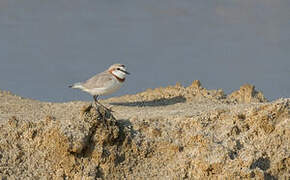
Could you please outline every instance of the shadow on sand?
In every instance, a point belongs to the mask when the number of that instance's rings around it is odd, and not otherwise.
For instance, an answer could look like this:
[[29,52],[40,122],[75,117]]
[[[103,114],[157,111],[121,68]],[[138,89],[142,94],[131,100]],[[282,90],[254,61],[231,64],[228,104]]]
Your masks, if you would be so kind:
[[145,101],[127,102],[120,102],[110,103],[111,105],[120,106],[133,106],[140,107],[151,106],[149,107],[161,106],[174,105],[172,104],[182,103],[186,101],[186,98],[182,96],[175,96],[177,97],[169,98],[163,98],[150,101]]

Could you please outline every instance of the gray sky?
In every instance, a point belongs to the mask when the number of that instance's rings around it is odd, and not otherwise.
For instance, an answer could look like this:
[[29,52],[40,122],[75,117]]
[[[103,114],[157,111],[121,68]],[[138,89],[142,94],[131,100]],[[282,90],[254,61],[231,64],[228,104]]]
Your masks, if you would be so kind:
[[237,89],[244,83],[254,84],[258,90],[262,90],[267,98],[271,100],[280,97],[289,97],[290,93],[290,0],[222,0],[214,1],[198,0],[194,1],[184,0],[125,0],[121,1],[107,0],[96,1],[92,0],[81,1],[77,0],[0,0],[0,89],[9,90],[19,95],[40,100],[51,101],[92,100],[90,96],[77,90],[68,89],[67,86],[72,83],[85,80],[96,73],[104,70],[111,64],[117,62],[126,64],[131,74],[124,87],[114,94],[116,96],[143,91],[144,89],[176,84],[177,80],[186,86],[196,79],[200,79],[204,87],[211,89],[223,88],[227,94]]

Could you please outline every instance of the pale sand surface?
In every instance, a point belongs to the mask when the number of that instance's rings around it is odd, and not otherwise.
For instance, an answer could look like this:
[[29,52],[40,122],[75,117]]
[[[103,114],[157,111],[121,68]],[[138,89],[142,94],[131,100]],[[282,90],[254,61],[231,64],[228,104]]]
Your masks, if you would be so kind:
[[[289,175],[290,160],[289,147],[290,138],[289,133],[289,107],[290,99],[281,99],[271,102],[267,102],[262,93],[258,91],[251,85],[244,85],[238,90],[229,95],[225,95],[221,90],[206,90],[201,86],[199,81],[195,81],[190,87],[183,87],[178,84],[174,86],[145,91],[137,94],[101,100],[103,104],[113,110],[112,114],[102,110],[98,112],[95,108],[88,109],[91,103],[78,101],[61,103],[42,102],[20,97],[5,91],[0,91],[0,120],[1,124],[0,159],[0,174],[4,178],[28,179],[42,177],[49,179],[61,178],[78,179],[92,179],[96,178],[111,179],[121,178],[136,179],[164,179],[223,178],[227,177],[236,178],[271,178],[286,179]],[[37,170],[32,170],[37,166]]]

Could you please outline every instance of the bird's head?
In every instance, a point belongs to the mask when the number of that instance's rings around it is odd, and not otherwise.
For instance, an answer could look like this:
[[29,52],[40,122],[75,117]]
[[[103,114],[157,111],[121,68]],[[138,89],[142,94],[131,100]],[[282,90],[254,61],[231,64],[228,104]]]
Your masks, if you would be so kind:
[[126,71],[125,65],[121,64],[114,64],[110,66],[108,70],[108,72],[112,73],[113,75],[119,79],[124,80],[125,80],[126,75],[129,75],[130,73]]

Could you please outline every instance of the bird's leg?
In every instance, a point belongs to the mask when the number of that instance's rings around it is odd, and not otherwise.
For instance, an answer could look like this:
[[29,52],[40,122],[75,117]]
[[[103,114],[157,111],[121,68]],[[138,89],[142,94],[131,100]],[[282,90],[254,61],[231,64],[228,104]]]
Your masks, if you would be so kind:
[[99,104],[98,99],[97,101],[98,95],[94,95],[93,97],[94,99],[95,105]]
[[114,112],[112,110],[106,107],[99,102],[97,98],[98,98],[98,95],[94,95],[93,97],[95,102],[96,107],[97,105],[101,106],[105,109],[111,112]]
[[94,98],[94,102],[96,107],[99,105],[100,106],[102,106],[101,103],[98,102],[98,95],[94,95],[93,98]]

